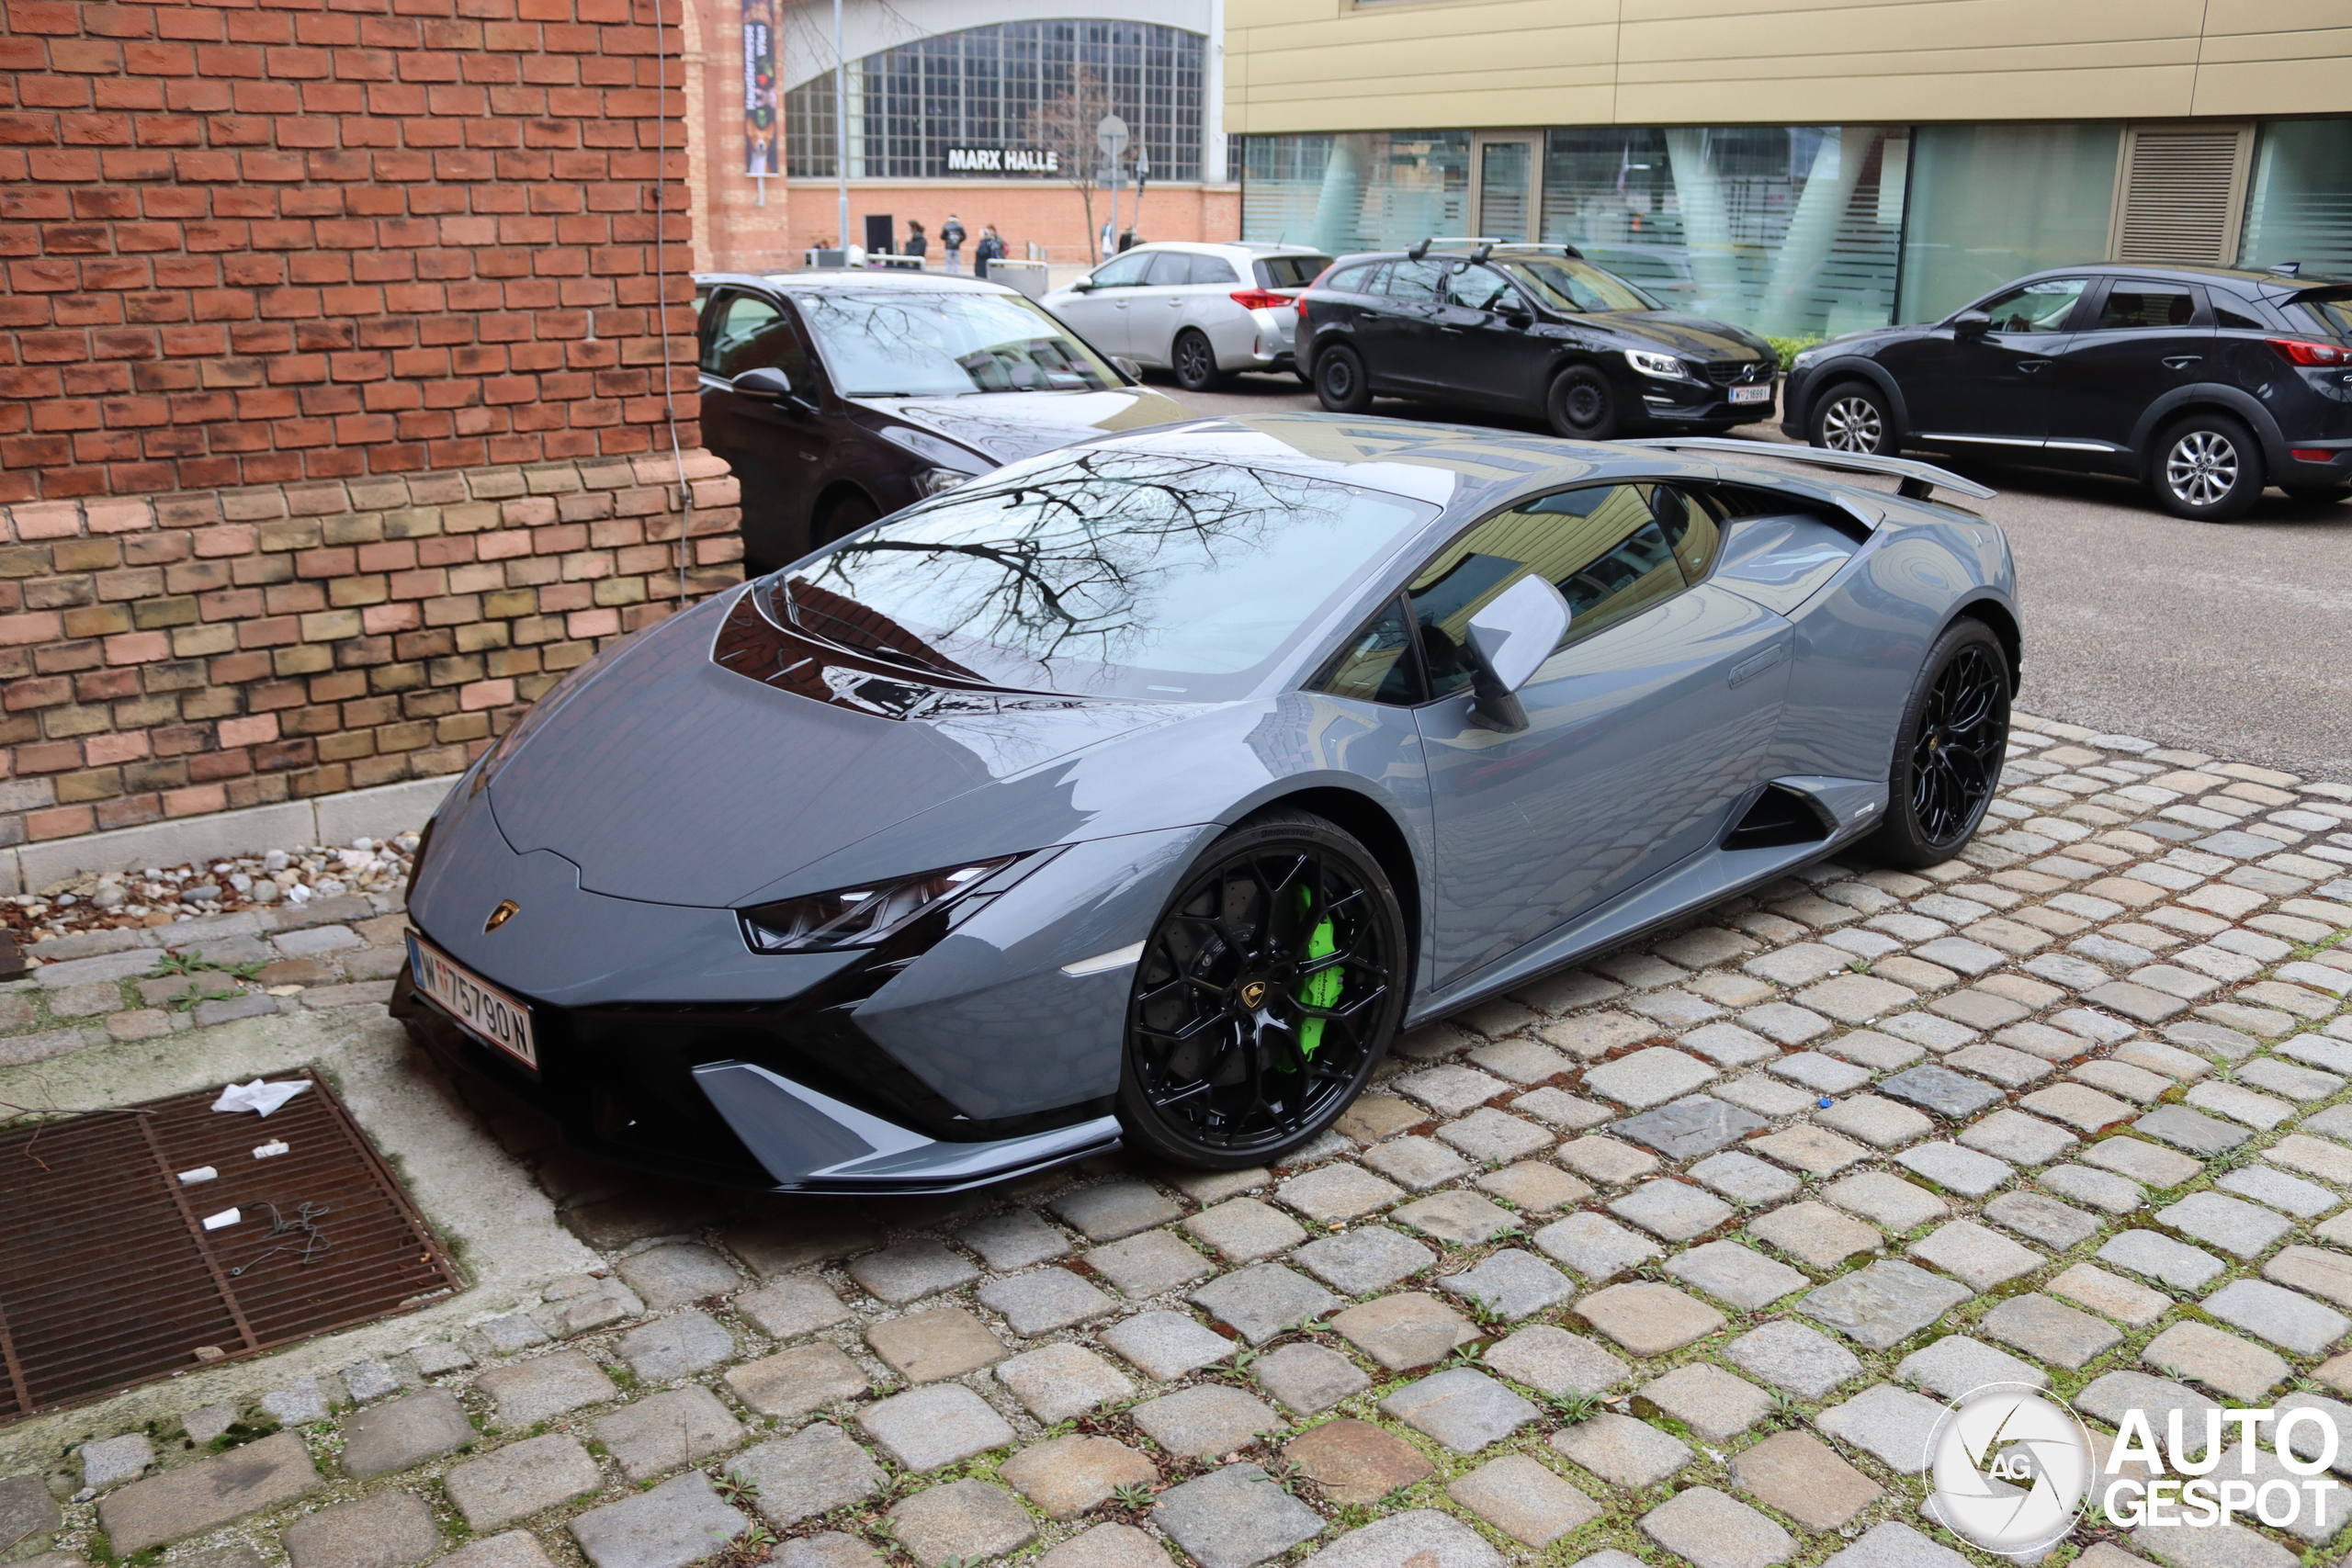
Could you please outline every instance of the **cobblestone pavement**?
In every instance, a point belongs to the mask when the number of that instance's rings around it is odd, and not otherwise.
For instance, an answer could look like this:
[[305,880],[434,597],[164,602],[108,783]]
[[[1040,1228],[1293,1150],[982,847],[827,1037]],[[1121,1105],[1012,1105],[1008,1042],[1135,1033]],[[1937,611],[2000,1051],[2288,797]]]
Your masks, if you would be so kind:
[[[1986,833],[1960,860],[1916,875],[1829,863],[1408,1038],[1336,1133],[1283,1168],[1203,1177],[1110,1159],[968,1198],[824,1205],[673,1190],[554,1151],[531,1117],[483,1108],[606,1267],[450,1338],[85,1445],[0,1484],[0,1540],[54,1565],[165,1546],[175,1564],[666,1568],[710,1556],[828,1568],[1040,1557],[1044,1568],[1241,1568],[1279,1560],[1330,1568],[1499,1568],[1503,1562],[1952,1565],[1952,1539],[1921,1513],[1921,1443],[1947,1397],[2000,1378],[2054,1387],[2105,1434],[2125,1407],[2313,1406],[2352,1426],[2352,789],[2028,719]],[[364,1005],[396,963],[396,915],[324,899],[204,929],[205,951],[271,961],[208,1010]],[[16,1054],[71,1051],[85,1034],[174,1027],[146,946],[66,959],[7,992]],[[2103,1540],[2081,1561],[2103,1568],[2176,1551],[2184,1567],[2287,1568],[2335,1535],[2237,1527]]]

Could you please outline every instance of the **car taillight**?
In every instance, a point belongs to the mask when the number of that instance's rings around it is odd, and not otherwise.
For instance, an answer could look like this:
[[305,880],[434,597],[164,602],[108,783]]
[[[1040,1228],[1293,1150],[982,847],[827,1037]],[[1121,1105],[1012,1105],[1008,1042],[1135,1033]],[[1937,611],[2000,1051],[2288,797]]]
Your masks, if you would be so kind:
[[1291,302],[1289,296],[1263,289],[1243,289],[1232,293],[1230,299],[1247,310],[1273,309]]
[[2344,454],[2336,450],[2317,448],[2290,448],[2290,457],[2299,461],[2323,463],[2333,462]]
[[2352,365],[2352,348],[2321,342],[2291,339],[2269,339],[2269,344],[2279,355],[2294,365],[2307,367]]

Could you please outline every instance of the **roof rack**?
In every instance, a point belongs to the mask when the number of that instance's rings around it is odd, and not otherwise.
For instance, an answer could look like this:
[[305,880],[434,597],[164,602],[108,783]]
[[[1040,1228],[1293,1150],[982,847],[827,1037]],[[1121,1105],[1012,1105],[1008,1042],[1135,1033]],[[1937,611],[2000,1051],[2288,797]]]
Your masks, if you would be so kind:
[[1835,451],[1804,446],[1725,437],[1667,436],[1624,440],[1618,445],[1672,450],[1692,449],[1804,463],[1850,472],[1887,474],[1900,477],[1897,493],[1905,499],[1927,500],[1937,487],[1978,499],[1992,499],[1998,491],[1933,465],[1907,458]]

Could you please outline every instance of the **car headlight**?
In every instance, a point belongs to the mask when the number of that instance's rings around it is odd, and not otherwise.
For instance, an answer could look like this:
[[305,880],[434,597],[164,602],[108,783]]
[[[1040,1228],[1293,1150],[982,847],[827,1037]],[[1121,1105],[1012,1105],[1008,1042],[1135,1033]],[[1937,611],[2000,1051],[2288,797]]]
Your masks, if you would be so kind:
[[1817,348],[1809,348],[1800,351],[1794,355],[1791,362],[1791,369],[1805,369],[1818,358],[1821,351]]
[[919,497],[927,498],[943,493],[962,484],[976,476],[947,468],[933,467],[921,472],[914,477],[914,488]]
[[[876,946],[924,917],[947,911],[961,919],[985,905],[984,885],[990,897],[1046,857],[1012,855],[971,862],[962,865],[769,903],[738,912],[747,942],[754,952],[772,954]],[[1010,876],[999,876],[1023,861],[1031,863]]]
[[1624,356],[1631,367],[1639,373],[1654,377],[1679,379],[1694,379],[1688,368],[1680,359],[1672,355],[1629,349],[1624,351]]

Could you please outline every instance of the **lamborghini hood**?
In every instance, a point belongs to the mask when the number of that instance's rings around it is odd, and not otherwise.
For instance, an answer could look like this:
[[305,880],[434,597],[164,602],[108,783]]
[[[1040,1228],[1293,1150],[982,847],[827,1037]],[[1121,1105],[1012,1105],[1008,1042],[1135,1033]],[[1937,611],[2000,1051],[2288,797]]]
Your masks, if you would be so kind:
[[[515,852],[551,851],[578,866],[582,889],[622,898],[712,908],[741,904],[806,867],[958,797],[1003,785],[1113,737],[1170,717],[1168,705],[1073,701],[1020,705],[966,699],[935,713],[893,717],[886,705],[813,700],[714,663],[713,641],[739,594],[729,594],[644,634],[542,701],[503,754],[492,759],[489,789],[492,817]],[[978,855],[1040,847],[973,843],[959,852]]]

